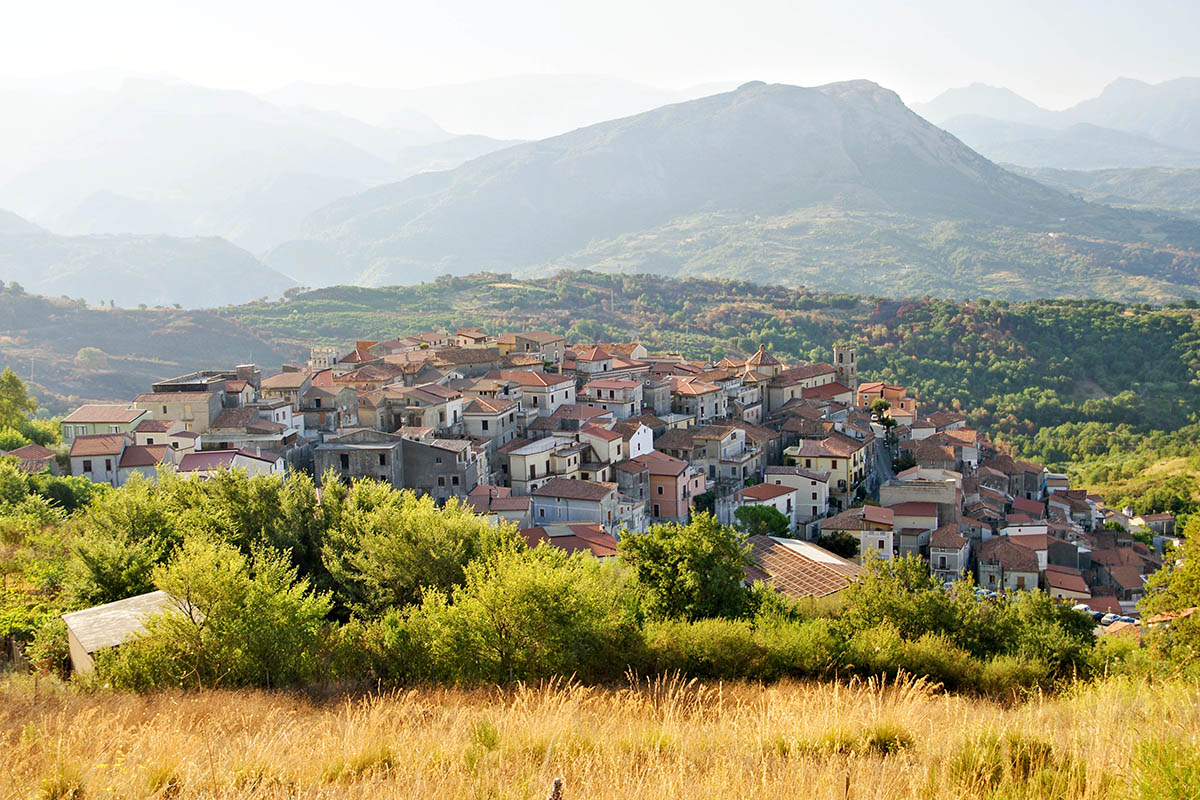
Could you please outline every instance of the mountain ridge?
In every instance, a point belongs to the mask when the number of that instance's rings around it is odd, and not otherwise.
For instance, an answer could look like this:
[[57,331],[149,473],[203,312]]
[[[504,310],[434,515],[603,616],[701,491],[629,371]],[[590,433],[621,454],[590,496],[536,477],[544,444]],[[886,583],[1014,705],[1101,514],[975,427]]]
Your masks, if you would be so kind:
[[[696,268],[724,248],[729,262],[785,284],[828,288],[840,278],[828,269],[840,249],[853,260],[845,267],[875,271],[877,281],[896,267],[918,271],[920,280],[905,288],[928,289],[945,267],[938,225],[958,219],[968,224],[969,248],[994,248],[996,231],[1019,240],[1020,255],[1040,270],[1036,276],[974,253],[954,284],[956,293],[983,290],[979,277],[1004,272],[1003,283],[1054,290],[1042,280],[1078,254],[1061,252],[1068,240],[1030,240],[1029,236],[1073,232],[1090,262],[1102,250],[1086,240],[1107,235],[1141,245],[1166,222],[1092,205],[1002,169],[908,109],[895,93],[869,81],[848,81],[813,88],[751,82],[731,92],[676,104],[488,154],[449,171],[418,176],[337,201],[308,217],[305,237],[267,253],[267,264],[307,285],[353,282],[374,285],[415,282],[432,274],[531,270],[543,275],[557,266],[610,268],[661,272]],[[1174,290],[1139,272],[1130,293],[1170,294]],[[895,244],[890,252],[848,246],[835,233]],[[1165,234],[1191,246],[1200,242],[1200,228],[1186,224]],[[1061,285],[1084,295],[1102,290],[1065,272]],[[1121,270],[1089,263],[1100,281],[1116,282]],[[771,241],[767,269],[755,253]]]

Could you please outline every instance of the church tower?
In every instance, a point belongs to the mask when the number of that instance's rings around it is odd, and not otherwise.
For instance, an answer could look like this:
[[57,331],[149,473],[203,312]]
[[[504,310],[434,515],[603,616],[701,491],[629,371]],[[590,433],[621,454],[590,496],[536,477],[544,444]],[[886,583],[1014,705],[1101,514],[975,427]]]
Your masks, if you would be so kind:
[[834,346],[833,350],[834,356],[834,364],[837,381],[857,393],[858,383],[856,353],[856,346],[843,344]]

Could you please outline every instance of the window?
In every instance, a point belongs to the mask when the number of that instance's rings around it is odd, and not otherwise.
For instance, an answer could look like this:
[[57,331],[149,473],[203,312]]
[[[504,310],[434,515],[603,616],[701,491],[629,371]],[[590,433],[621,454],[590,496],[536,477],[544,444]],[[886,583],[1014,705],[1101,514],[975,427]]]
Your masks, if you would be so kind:
[[660,517],[660,506],[657,504],[653,504],[653,517]]
[[838,461],[834,458],[831,462],[831,468],[833,469],[837,469],[838,465]]
[[340,454],[340,463],[341,469],[345,470],[349,469],[349,454]]
[[816,518],[817,514],[817,507],[812,505],[811,510],[811,516]]
[[171,443],[172,448],[176,450],[179,449],[179,444],[176,440]]
[[112,468],[112,463],[111,459],[105,459],[105,472],[111,472]]
[[489,430],[489,422],[486,420],[482,420],[481,423],[481,429],[485,431]]
[[435,456],[435,463],[439,463],[438,464],[442,463],[442,457],[440,456]]
[[811,499],[813,500],[817,500],[818,496],[816,492],[812,492],[811,495]]
[[659,485],[657,488],[657,494],[659,495],[663,495],[664,493],[663,486]]
[[812,460],[807,458],[805,460],[805,468],[811,468],[812,466]]
[[121,432],[119,425],[109,425],[109,433],[117,434]]
[[1017,588],[1020,590],[1024,590],[1026,587],[1026,581],[1025,576],[1018,576],[1017,581]]
[[539,517],[545,518],[545,509],[543,508],[539,508]]
[[445,480],[444,476],[438,476],[437,483],[439,487],[444,487],[445,485]]
[[153,437],[148,437],[146,441],[147,446],[156,444]]
[[319,409],[322,407],[321,404],[321,399],[319,398],[314,398],[313,403],[313,407]]
[[452,484],[456,486],[459,485],[459,476],[455,475],[456,476],[452,476],[451,480]]
[[93,471],[93,465],[91,460],[84,460],[82,465],[85,472],[89,472]]
[[877,549],[882,550],[884,547],[884,542],[882,539],[877,541]]
[[168,413],[168,409],[166,405],[162,406],[162,414],[165,415]]
[[387,466],[387,455],[382,453],[378,455],[378,462],[380,466]]
[[536,466],[534,465],[530,465],[529,470],[529,479],[532,480],[537,477]]
[[939,564],[939,569],[946,570],[947,562],[946,556],[942,555],[938,558]]
[[532,395],[532,402],[533,406],[537,407],[539,404],[539,400],[538,396],[536,394]]

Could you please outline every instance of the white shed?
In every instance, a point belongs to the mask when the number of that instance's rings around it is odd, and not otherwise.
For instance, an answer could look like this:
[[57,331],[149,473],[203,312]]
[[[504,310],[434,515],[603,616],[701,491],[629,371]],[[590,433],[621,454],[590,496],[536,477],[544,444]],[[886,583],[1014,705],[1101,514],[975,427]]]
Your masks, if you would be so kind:
[[93,653],[104,648],[116,646],[145,631],[144,621],[151,616],[165,612],[180,611],[173,597],[163,591],[156,591],[63,615],[68,632],[71,666],[76,673],[87,673],[94,670]]

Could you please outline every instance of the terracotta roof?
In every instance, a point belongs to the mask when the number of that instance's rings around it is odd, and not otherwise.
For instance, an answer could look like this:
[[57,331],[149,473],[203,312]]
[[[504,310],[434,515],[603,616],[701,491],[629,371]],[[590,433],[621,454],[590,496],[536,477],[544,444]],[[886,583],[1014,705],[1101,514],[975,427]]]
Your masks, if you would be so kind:
[[1090,594],[1090,590],[1087,583],[1079,570],[1056,565],[1048,565],[1044,572],[1046,582],[1049,587],[1075,592]]
[[586,550],[596,557],[610,557],[616,554],[618,545],[617,540],[602,527],[596,524],[569,524],[527,528],[520,531],[529,546],[533,547],[544,543],[573,553]]
[[939,527],[931,533],[929,545],[932,548],[959,550],[965,545],[967,540],[958,533],[957,524],[950,524]]
[[550,343],[565,339],[561,335],[552,333],[547,331],[536,330],[523,333],[514,334],[514,340],[517,338],[527,339],[542,344]]
[[555,478],[532,492],[532,496],[580,500],[597,502],[617,491],[617,484],[608,482],[599,482],[561,478]]
[[792,487],[787,486],[763,483],[741,489],[739,494],[745,499],[757,502],[771,500],[785,495],[794,493],[796,490]]
[[857,508],[852,508],[819,522],[822,530],[871,530],[865,526],[869,524],[890,526],[894,526],[894,516],[891,509],[874,506],[865,506]]
[[141,421],[133,430],[138,433],[164,433],[168,432],[179,423],[173,420],[161,420],[147,419]]
[[937,517],[937,504],[932,502],[908,501],[899,503],[889,506],[894,515],[906,516]]
[[815,387],[804,388],[801,392],[801,397],[820,400],[832,400],[839,396],[846,394],[852,394],[852,390],[840,383],[834,382]]
[[754,567],[746,572],[749,579],[762,579],[777,591],[792,598],[828,596],[842,590],[858,577],[860,567],[809,542],[761,536],[749,538],[749,558]]
[[812,364],[797,366],[782,371],[770,381],[770,385],[777,387],[791,385],[820,376],[837,372],[833,366],[824,362],[819,362]]
[[70,457],[106,456],[119,454],[128,442],[125,434],[95,434],[75,436],[70,451]]
[[505,412],[516,407],[516,402],[498,398],[476,397],[463,409],[463,414],[496,414]]
[[487,378],[502,378],[511,380],[523,386],[546,387],[559,386],[565,383],[574,383],[573,379],[567,376],[550,374],[539,370],[497,370],[487,374]]
[[652,474],[657,475],[678,476],[687,470],[689,464],[685,461],[656,451],[629,460],[632,462],[646,466]]
[[243,380],[225,380],[224,390],[228,393],[240,393],[249,385],[247,381]]
[[587,361],[587,362],[608,360],[612,360],[612,355],[597,345],[576,353],[576,361]]
[[1145,582],[1142,572],[1139,567],[1132,565],[1114,565],[1105,567],[1112,580],[1116,583],[1123,589],[1130,590],[1144,588]]
[[586,434],[597,437],[609,442],[613,441],[622,440],[622,435],[615,431],[605,429],[593,424],[586,424],[580,430],[580,434]]
[[1014,510],[1027,514],[1035,518],[1039,518],[1045,516],[1045,505],[1041,502],[1017,497],[1011,502]]
[[91,405],[84,405],[62,419],[62,423],[125,424],[132,422],[145,414],[145,410],[131,408],[125,405],[107,405],[93,404]]
[[310,377],[309,373],[302,371],[286,371],[262,379],[261,383],[262,389],[278,389],[282,390],[297,389],[301,388],[306,381]]
[[677,378],[670,381],[670,391],[676,394],[688,396],[694,396],[718,392],[722,390],[715,384],[706,382],[695,378]]
[[119,468],[147,467],[154,466],[163,462],[169,449],[166,445],[131,445],[126,447],[120,458]]
[[0,451],[0,453],[17,458],[24,461],[39,461],[56,457],[56,452],[35,443],[31,443],[10,451]]
[[760,344],[758,350],[746,360],[746,366],[771,366],[778,365],[781,363],[765,349],[765,345]]
[[236,456],[254,459],[268,463],[275,463],[279,458],[273,454],[258,453],[243,449],[198,451],[184,455],[179,464],[178,472],[206,471],[230,468],[233,464]]
[[979,560],[984,563],[996,563],[1006,570],[1035,573],[1039,571],[1039,567],[1036,554],[1033,550],[1016,543],[1006,536],[997,536],[986,540],[981,544]]

